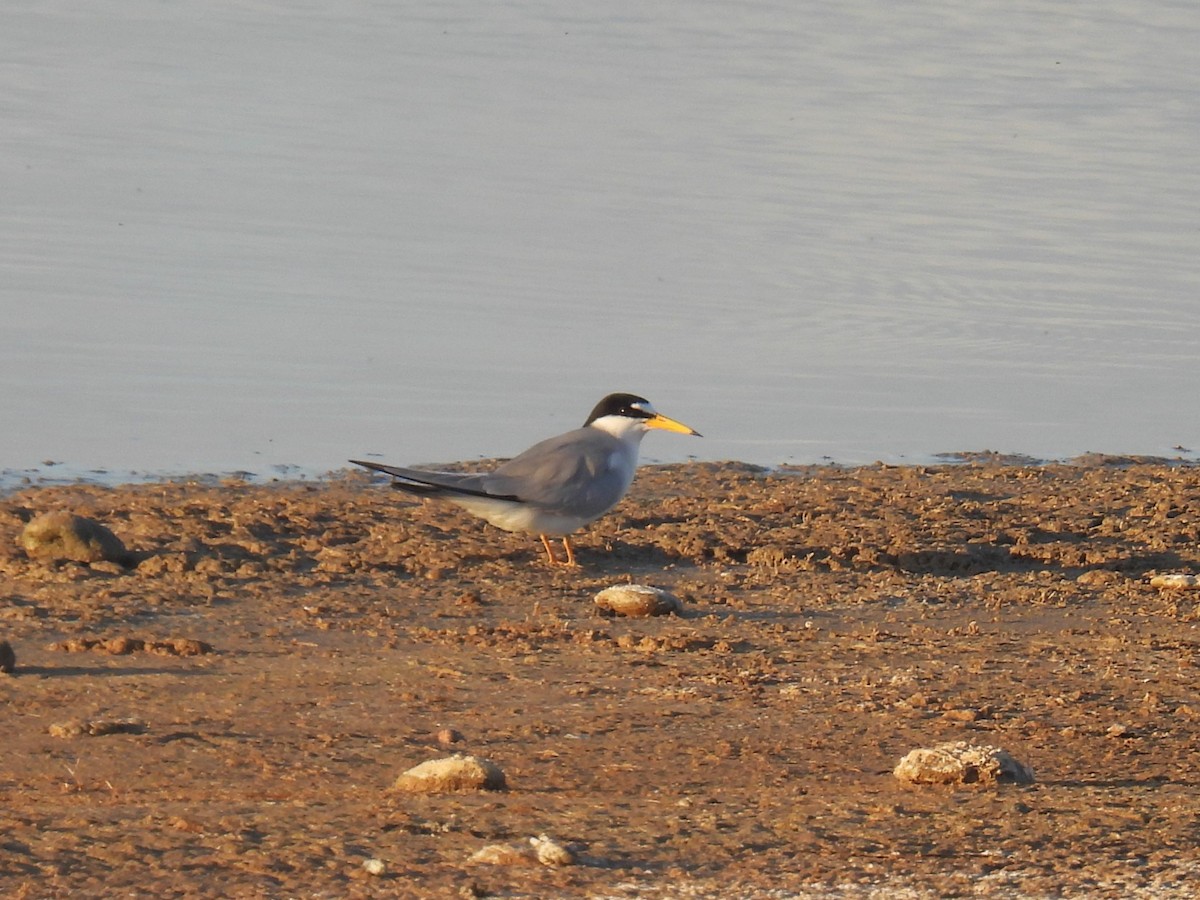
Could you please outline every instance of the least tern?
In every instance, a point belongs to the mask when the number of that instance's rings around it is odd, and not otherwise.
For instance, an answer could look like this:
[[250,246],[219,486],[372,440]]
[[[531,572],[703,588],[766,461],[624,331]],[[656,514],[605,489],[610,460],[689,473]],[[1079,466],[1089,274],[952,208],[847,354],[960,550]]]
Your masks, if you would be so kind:
[[561,537],[566,553],[565,566],[577,565],[568,535],[605,514],[623,498],[633,481],[641,440],[651,428],[699,436],[696,430],[656,412],[647,399],[628,393],[613,393],[599,401],[581,428],[542,441],[488,473],[434,472],[355,460],[350,463],[394,476],[393,487],[415,495],[452,502],[504,530],[539,535],[551,565],[559,564],[548,537]]

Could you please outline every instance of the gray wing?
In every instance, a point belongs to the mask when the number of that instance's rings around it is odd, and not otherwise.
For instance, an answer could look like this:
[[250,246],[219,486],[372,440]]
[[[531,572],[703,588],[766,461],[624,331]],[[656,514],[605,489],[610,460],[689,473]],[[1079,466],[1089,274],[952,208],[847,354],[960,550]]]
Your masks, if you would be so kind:
[[540,507],[586,517],[597,517],[608,510],[620,500],[628,486],[624,473],[611,462],[622,446],[613,436],[594,428],[583,428],[542,441],[499,467],[492,473],[482,476],[484,490],[490,495],[513,496]]

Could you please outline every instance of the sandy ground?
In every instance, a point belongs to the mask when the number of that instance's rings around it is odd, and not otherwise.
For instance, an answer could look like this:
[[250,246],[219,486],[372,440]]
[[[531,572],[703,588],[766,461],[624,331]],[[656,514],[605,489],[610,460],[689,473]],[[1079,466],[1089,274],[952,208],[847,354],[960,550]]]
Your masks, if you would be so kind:
[[[26,487],[0,499],[0,635],[16,652],[16,672],[2,676],[0,895],[15,897],[1190,897],[1200,879],[1200,592],[1152,588],[1151,574],[1200,571],[1200,468],[1134,461],[1034,466],[989,460],[937,467],[812,468],[769,473],[734,463],[645,468],[620,509],[578,537],[579,570],[549,569],[536,540],[496,531],[454,509],[415,502],[359,475],[313,483],[174,482],[133,486]],[[905,787],[890,773],[907,751],[954,739],[1002,747],[1037,773],[1031,786]],[[137,567],[29,560],[17,541],[28,519],[54,509],[75,512],[107,524],[139,558]],[[507,791],[420,795],[391,788],[404,769],[458,751],[488,758],[506,773]],[[670,589],[684,602],[685,615],[637,620],[599,616],[592,599],[600,588],[631,581]],[[467,860],[486,844],[523,844],[545,833],[575,852],[574,866],[476,864]]]

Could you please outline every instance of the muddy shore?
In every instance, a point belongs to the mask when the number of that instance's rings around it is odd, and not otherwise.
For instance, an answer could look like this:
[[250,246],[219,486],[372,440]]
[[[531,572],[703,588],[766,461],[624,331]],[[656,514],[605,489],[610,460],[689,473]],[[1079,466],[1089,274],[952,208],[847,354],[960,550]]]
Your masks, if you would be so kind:
[[[452,508],[410,500],[363,475],[273,483],[179,481],[121,486],[29,486],[0,497],[0,638],[13,648],[15,672],[0,675],[4,747],[0,893],[12,897],[1193,897],[1200,869],[1200,591],[1152,587],[1155,574],[1200,572],[1200,468],[1151,460],[1033,466],[986,461],[931,467],[818,467],[768,472],[738,463],[645,467],[622,506],[575,539],[579,569],[549,568],[537,540],[497,531]],[[1036,773],[1033,785],[912,786],[891,773],[907,751],[958,739],[1003,748]],[[30,559],[19,540],[30,519],[59,510],[104,523],[132,554],[130,565]],[[457,752],[484,757],[504,771],[506,790],[421,795],[392,789],[406,768]],[[664,588],[681,600],[684,614],[634,620],[601,615],[592,600],[598,590],[629,581]],[[486,845],[521,845],[544,833],[572,852],[573,865],[469,862]]]

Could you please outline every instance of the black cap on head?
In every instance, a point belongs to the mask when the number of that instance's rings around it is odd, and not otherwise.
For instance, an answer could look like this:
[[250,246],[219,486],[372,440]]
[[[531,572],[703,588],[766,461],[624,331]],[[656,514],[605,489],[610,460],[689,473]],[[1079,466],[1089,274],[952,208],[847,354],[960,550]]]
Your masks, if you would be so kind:
[[646,419],[653,418],[655,414],[650,407],[649,401],[639,396],[627,393],[614,393],[603,398],[594,408],[585,422],[585,427],[601,417],[613,415]]

